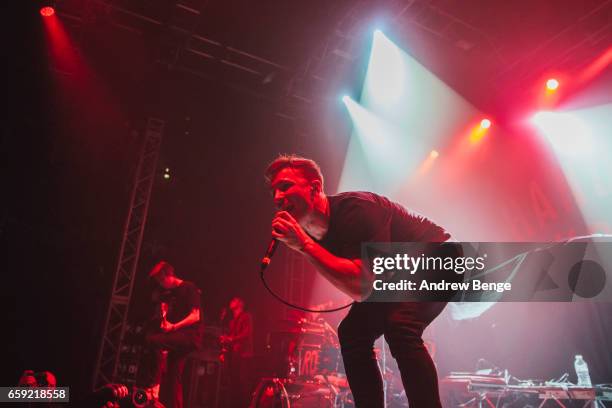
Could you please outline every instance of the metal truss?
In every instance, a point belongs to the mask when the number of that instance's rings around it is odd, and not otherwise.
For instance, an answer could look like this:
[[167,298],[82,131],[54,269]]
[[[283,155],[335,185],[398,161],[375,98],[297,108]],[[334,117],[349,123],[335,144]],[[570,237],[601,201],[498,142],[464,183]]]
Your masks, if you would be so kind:
[[115,381],[117,376],[117,369],[121,352],[121,348],[125,334],[129,307],[134,284],[151,195],[165,122],[159,119],[148,118],[143,145],[135,174],[134,184],[131,194],[130,204],[122,239],[110,300],[93,378],[93,390]]
[[[167,2],[163,11],[152,3],[143,4],[106,0],[87,0],[85,9],[75,13],[78,8],[69,6],[70,0],[60,0],[60,14],[70,19],[83,21],[86,15],[101,15],[119,30],[141,36],[151,32],[158,32],[160,40],[157,63],[169,69],[182,71],[209,80],[221,79],[232,87],[279,105],[277,115],[290,119],[300,118],[305,111],[316,106],[318,102],[325,98],[334,81],[359,58],[362,48],[356,40],[376,9],[376,2],[358,0],[346,3],[329,3],[327,13],[338,17],[336,22],[324,30],[320,44],[311,51],[298,66],[290,67],[269,59],[226,44],[224,38],[211,38],[198,33],[196,29],[204,13],[206,2],[202,0],[181,0]],[[502,60],[501,56],[487,35],[481,30],[437,7],[427,0],[388,0],[383,3],[393,17],[391,24],[399,31],[416,27],[455,45],[466,51],[476,47],[484,47]],[[97,13],[87,12],[96,9]]]
[[[549,70],[575,70],[583,67],[588,63],[596,59],[600,54],[608,49],[612,35],[612,0],[607,0],[588,11],[573,23],[551,37],[536,48],[532,50],[510,64],[498,74],[494,81],[503,81],[530,82]],[[547,56],[545,62],[541,59],[543,54]]]
[[[569,69],[575,69],[586,61],[592,60],[608,46],[612,28],[609,17],[612,5],[612,0],[602,0],[582,17],[536,49],[525,53],[518,59],[506,54],[503,46],[492,33],[444,9],[437,0],[388,0],[377,2],[358,0],[343,2],[328,2],[326,12],[334,17],[335,23],[321,30],[321,40],[314,50],[306,52],[303,61],[296,62],[297,66],[288,66],[232,46],[225,38],[211,38],[199,33],[197,28],[206,13],[206,0],[172,0],[165,2],[106,0],[58,0],[58,14],[82,26],[90,15],[100,16],[121,31],[141,36],[155,32],[160,40],[157,63],[166,68],[185,72],[209,80],[222,82],[232,88],[277,105],[277,115],[291,120],[298,119],[324,99],[337,80],[346,74],[345,68],[354,64],[363,49],[356,40],[374,14],[382,9],[390,16],[389,23],[398,33],[420,30],[464,52],[486,58],[491,70],[485,79],[497,86],[507,87],[509,83],[526,83],[551,67]],[[541,55],[552,56],[543,62]]]
[[416,27],[431,34],[436,37],[464,51],[470,51],[478,47],[504,64],[504,59],[497,46],[488,34],[474,25],[438,7],[429,0],[393,0],[393,25],[399,29],[403,27]]
[[[356,0],[341,15],[336,24],[327,34],[317,49],[312,53],[298,72],[292,77],[288,87],[284,107],[289,110],[298,100],[307,106],[324,96],[330,87],[330,81],[336,80],[339,73],[347,66],[353,65],[363,51],[358,39],[365,28],[371,24],[371,17],[376,11],[376,3],[364,0]],[[399,32],[416,28],[426,32],[464,51],[469,51],[475,48],[479,48],[495,56],[499,61],[504,62],[502,55],[488,34],[471,24],[441,9],[428,0],[388,0],[383,4],[391,17],[389,24]]]

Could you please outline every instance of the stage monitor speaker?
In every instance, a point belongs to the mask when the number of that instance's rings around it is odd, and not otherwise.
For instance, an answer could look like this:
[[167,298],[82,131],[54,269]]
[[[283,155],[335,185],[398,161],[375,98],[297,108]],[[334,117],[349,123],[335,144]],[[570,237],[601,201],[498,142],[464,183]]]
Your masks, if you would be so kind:
[[183,378],[185,407],[194,408],[218,408],[221,382],[221,363],[217,360],[207,359],[203,359],[196,355],[192,355],[187,361]]

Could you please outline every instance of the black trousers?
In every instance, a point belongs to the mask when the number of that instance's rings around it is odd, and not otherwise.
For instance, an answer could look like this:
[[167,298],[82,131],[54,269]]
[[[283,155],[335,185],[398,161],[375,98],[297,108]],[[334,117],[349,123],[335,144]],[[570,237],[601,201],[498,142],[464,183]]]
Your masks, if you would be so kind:
[[252,385],[252,376],[253,358],[249,356],[241,356],[236,353],[229,353],[227,356],[227,363],[226,367],[228,371],[229,387],[229,392],[227,396],[227,406],[233,408],[247,408],[251,399]]
[[[139,385],[149,387],[160,384],[160,401],[168,408],[183,408],[183,396],[182,377],[187,355],[198,347],[200,337],[188,331],[177,331],[174,332],[150,334],[146,336],[146,350],[140,365]],[[162,378],[164,366],[163,351],[168,350],[166,365],[166,375]]]
[[424,345],[421,337],[424,330],[442,311],[447,303],[441,302],[399,302],[395,303],[355,303],[339,327],[338,332],[346,374],[357,408],[384,408],[383,382],[377,363],[373,345],[376,339],[384,335],[392,355],[396,360],[401,373],[402,382],[411,408],[441,408],[435,365]]

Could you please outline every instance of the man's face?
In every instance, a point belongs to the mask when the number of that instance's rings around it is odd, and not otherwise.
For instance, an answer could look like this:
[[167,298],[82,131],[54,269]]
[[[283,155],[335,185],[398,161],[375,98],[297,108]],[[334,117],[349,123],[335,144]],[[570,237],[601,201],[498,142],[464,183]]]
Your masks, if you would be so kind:
[[242,302],[238,298],[234,298],[230,301],[229,306],[230,310],[231,310],[234,312],[242,306]]
[[274,203],[279,210],[283,210],[289,212],[300,224],[314,210],[314,202],[313,185],[305,178],[300,170],[287,167],[278,172],[272,181],[270,186],[274,201]]
[[172,288],[170,275],[169,276],[164,273],[159,273],[156,275],[154,275],[154,278],[157,283],[161,288],[166,289],[170,289]]

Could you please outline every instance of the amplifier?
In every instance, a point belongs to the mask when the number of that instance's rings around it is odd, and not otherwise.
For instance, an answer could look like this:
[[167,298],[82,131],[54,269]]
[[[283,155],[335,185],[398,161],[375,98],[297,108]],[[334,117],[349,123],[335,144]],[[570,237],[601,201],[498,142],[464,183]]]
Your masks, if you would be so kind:
[[221,365],[216,352],[203,350],[190,354],[188,357],[183,377],[185,406],[192,408],[218,408],[221,383]]

